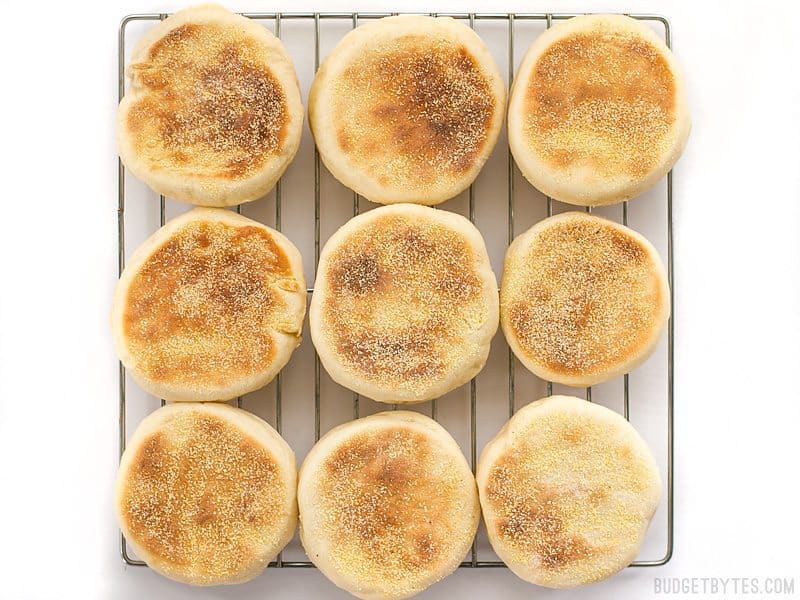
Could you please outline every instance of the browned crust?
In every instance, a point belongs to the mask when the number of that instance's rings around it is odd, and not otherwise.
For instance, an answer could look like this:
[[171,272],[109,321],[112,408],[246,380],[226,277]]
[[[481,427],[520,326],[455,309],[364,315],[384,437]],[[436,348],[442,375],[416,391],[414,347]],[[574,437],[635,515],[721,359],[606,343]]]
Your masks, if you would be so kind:
[[260,443],[220,417],[196,412],[184,411],[174,415],[142,441],[126,470],[120,498],[121,516],[129,537],[138,547],[158,561],[163,570],[186,574],[191,573],[202,582],[229,579],[252,567],[252,562],[262,559],[263,549],[283,527],[284,502],[287,493],[277,461]]
[[585,166],[604,176],[643,177],[660,161],[668,144],[676,115],[676,81],[663,51],[640,34],[597,25],[594,31],[574,33],[553,43],[537,60],[524,91],[525,135],[532,149],[555,169],[567,171],[576,166]]
[[407,216],[392,215],[374,219],[352,234],[332,252],[325,264],[327,282],[321,316],[324,334],[345,368],[370,382],[391,387],[425,386],[437,380],[457,362],[473,323],[481,323],[487,310],[484,299],[484,284],[477,270],[475,253],[463,235],[444,225]]
[[414,187],[462,177],[475,166],[487,143],[497,107],[490,79],[467,48],[460,44],[426,35],[407,34],[366,49],[332,81],[330,114],[337,117],[336,138],[339,148],[353,164],[385,186]]
[[210,23],[186,23],[171,30],[152,45],[144,59],[129,66],[133,84],[141,89],[127,112],[125,127],[138,156],[154,170],[169,169],[187,176],[199,176],[235,180],[246,179],[261,168],[271,156],[279,154],[285,145],[289,115],[284,89],[266,62],[267,50],[262,42],[234,27]]
[[626,555],[638,545],[638,539],[651,515],[647,503],[651,502],[654,480],[648,462],[636,452],[632,442],[625,439],[604,420],[567,412],[537,416],[524,426],[518,426],[487,472],[484,500],[490,533],[501,542],[511,560],[537,572],[537,582],[570,581],[574,584],[598,581],[625,565],[617,564],[616,557]]
[[559,494],[553,486],[539,485],[533,487],[522,494],[508,493],[504,489],[510,485],[500,474],[504,472],[501,468],[494,471],[488,487],[488,496],[495,507],[502,504],[504,516],[495,524],[495,534],[501,539],[518,547],[522,547],[536,556],[540,565],[546,570],[561,570],[573,564],[591,557],[593,553],[600,550],[589,544],[584,536],[568,532],[565,527],[564,520],[559,514],[558,505],[566,500],[563,494]]
[[461,502],[463,481],[455,474],[441,470],[441,456],[425,435],[402,426],[395,426],[352,436],[338,446],[322,464],[318,492],[326,531],[331,535],[335,545],[330,559],[355,572],[367,571],[367,578],[395,582],[418,577],[423,573],[435,572],[452,559],[452,542],[460,536],[454,535],[453,524],[459,520],[454,514]]
[[292,270],[287,256],[267,230],[254,226],[235,226],[213,221],[195,221],[183,225],[145,260],[132,278],[125,298],[122,321],[125,340],[138,372],[148,379],[160,383],[186,383],[217,386],[264,371],[274,359],[276,352],[274,335],[285,326],[287,306],[276,283],[284,288],[291,283]]
[[518,343],[524,355],[555,373],[574,376],[600,373],[627,362],[649,345],[655,327],[660,327],[664,304],[669,301],[664,295],[659,269],[647,248],[637,239],[604,220],[589,216],[555,221],[537,233],[508,268],[507,275],[512,281],[513,292],[504,293],[503,303],[507,312],[507,326]]

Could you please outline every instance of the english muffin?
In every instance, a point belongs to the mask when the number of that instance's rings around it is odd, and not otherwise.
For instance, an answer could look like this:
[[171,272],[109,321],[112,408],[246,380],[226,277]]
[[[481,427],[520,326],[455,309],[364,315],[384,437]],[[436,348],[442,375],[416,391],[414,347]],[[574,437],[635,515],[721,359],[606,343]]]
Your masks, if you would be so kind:
[[589,15],[572,18],[555,25],[537,38],[526,53],[513,83],[508,110],[508,137],[513,156],[524,176],[545,195],[567,203],[590,206],[611,204],[632,198],[651,187],[670,170],[683,151],[690,129],[690,120],[682,74],[671,52],[660,38],[642,22],[622,15]]
[[297,478],[294,453],[278,433],[258,417],[224,404],[183,403],[162,407],[143,420],[131,438],[121,460],[116,482],[115,511],[123,534],[138,556],[159,573],[174,580],[195,585],[212,585],[241,583],[257,576],[291,539],[297,522],[296,484]]
[[596,582],[610,576],[634,561],[660,500],[661,486],[657,465],[646,443],[623,417],[604,407],[574,397],[553,396],[532,403],[519,410],[484,449],[478,462],[477,477],[483,514],[491,544],[498,556],[522,579],[551,588],[566,588]]
[[121,160],[131,172],[159,193],[189,203],[207,206],[227,206],[255,200],[271,190],[299,148],[303,119],[303,108],[294,67],[282,44],[264,26],[216,5],[204,4],[179,11],[150,29],[134,48],[127,71],[131,84],[119,106],[117,124],[118,147]]
[[644,361],[654,350],[670,315],[670,295],[666,272],[655,248],[637,232],[609,220],[579,212],[569,212],[545,219],[515,239],[506,253],[500,293],[502,328],[509,346],[524,365],[540,378],[573,386],[592,385],[628,372]]
[[360,598],[390,600],[410,597],[451,573],[464,558],[476,533],[480,512],[474,477],[455,440],[435,420],[408,410],[381,413],[347,423],[331,430],[312,448],[301,467],[298,488],[301,540],[310,559],[333,583]]
[[306,302],[306,286],[299,251],[284,235],[259,223],[225,209],[196,208],[168,222],[133,253],[116,287],[112,305],[112,331],[116,349],[122,363],[145,390],[160,398],[173,401],[209,401],[230,399],[261,387],[270,381],[286,363],[300,341]]
[[336,382],[377,401],[398,403],[419,402],[435,398],[470,380],[484,366],[498,322],[497,285],[480,232],[467,219],[454,213],[411,204],[401,204],[374,209],[350,220],[329,239],[321,253],[310,310],[310,333],[324,368]]
[[457,195],[472,183],[493,149],[500,131],[505,111],[505,85],[496,63],[480,38],[466,25],[448,17],[399,16],[380,19],[358,27],[343,37],[318,70],[309,94],[309,123],[323,163],[339,181],[371,201],[386,204],[405,202],[433,205]]

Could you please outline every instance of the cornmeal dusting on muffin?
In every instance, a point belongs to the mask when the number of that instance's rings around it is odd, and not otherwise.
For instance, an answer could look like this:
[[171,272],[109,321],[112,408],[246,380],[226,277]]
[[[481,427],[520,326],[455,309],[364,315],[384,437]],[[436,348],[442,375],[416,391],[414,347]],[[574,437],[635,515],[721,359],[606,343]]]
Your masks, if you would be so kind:
[[270,51],[263,43],[231,26],[187,23],[173,29],[154,44],[145,59],[130,66],[132,89],[138,94],[128,113],[127,127],[137,151],[153,169],[170,168],[186,176],[198,175],[242,180],[260,169],[269,157],[281,153],[286,133],[288,110],[283,88],[269,67]]
[[533,566],[540,571],[543,584],[565,574],[588,582],[603,579],[614,572],[615,556],[625,556],[638,541],[651,516],[649,508],[641,506],[640,499],[654,484],[647,462],[635,454],[632,446],[609,432],[609,423],[570,413],[551,413],[536,417],[534,422],[515,430],[507,442],[507,450],[492,464],[487,478],[486,497],[492,514],[490,526],[511,553],[514,561]]
[[287,492],[276,460],[263,446],[221,418],[200,412],[184,411],[174,414],[144,441],[131,463],[120,499],[123,519],[137,545],[158,558],[160,567],[167,573],[191,574],[200,582],[211,582],[237,575],[252,558],[277,543],[285,508],[282,501]]
[[392,427],[350,437],[333,450],[320,469],[317,490],[322,507],[322,526],[325,536],[333,542],[328,559],[338,570],[359,581],[368,589],[389,587],[395,592],[413,593],[427,574],[439,570],[452,556],[455,544],[464,539],[464,532],[455,529],[475,508],[466,502],[465,485],[460,468],[444,450],[433,444],[427,436],[404,427]]
[[670,145],[675,115],[676,88],[673,74],[661,50],[640,36],[617,32],[598,25],[595,31],[570,35],[554,43],[540,56],[531,73],[526,92],[524,132],[531,148],[554,166],[563,169],[566,177],[572,168],[587,167],[605,177],[642,177],[649,172]]
[[261,371],[268,367],[275,354],[275,337],[279,332],[299,335],[297,323],[284,299],[284,292],[298,291],[300,285],[293,275],[287,257],[267,230],[254,226],[234,226],[212,221],[196,221],[184,225],[147,259],[133,278],[126,298],[123,319],[127,346],[138,370],[155,381],[179,382],[194,386],[223,386],[229,381]]
[[431,40],[429,36],[408,34],[382,43],[359,54],[333,81],[330,110],[340,124],[337,133],[338,146],[353,164],[375,176],[379,183],[413,189],[424,188],[462,176],[474,167],[485,146],[497,107],[489,78],[466,48],[447,39]]
[[418,390],[437,381],[443,374],[476,358],[470,335],[484,324],[488,317],[485,284],[478,271],[478,259],[465,236],[440,223],[405,216],[378,217],[350,235],[334,251],[325,265],[328,284],[322,307],[323,332],[345,368],[371,382],[411,391]]
[[553,371],[570,375],[595,373],[626,360],[648,342],[668,300],[662,292],[654,258],[637,239],[604,220],[586,215],[575,215],[566,220],[556,220],[538,231],[522,252],[512,252],[507,260],[501,298],[502,308],[512,331],[524,354]]

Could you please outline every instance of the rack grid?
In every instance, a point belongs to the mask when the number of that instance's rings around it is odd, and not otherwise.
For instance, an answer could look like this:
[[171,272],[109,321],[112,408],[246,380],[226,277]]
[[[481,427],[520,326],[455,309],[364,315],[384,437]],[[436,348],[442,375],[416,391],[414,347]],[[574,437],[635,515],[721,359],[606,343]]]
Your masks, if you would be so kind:
[[[674,267],[673,246],[673,176],[671,170],[666,177],[666,242],[667,270],[672,311],[667,327],[666,454],[666,547],[662,557],[651,560],[638,560],[631,563],[631,567],[651,567],[665,565],[672,558],[674,537]],[[283,21],[300,20],[313,22],[314,38],[314,71],[320,66],[320,36],[324,21],[349,21],[354,29],[363,21],[404,14],[396,12],[249,12],[241,15],[260,21],[271,21],[276,37],[281,38],[281,25]],[[549,30],[554,21],[564,20],[586,13],[408,13],[450,17],[466,21],[472,29],[478,20],[507,22],[508,86],[514,80],[515,23],[525,21],[543,21]],[[168,13],[130,15],[121,20],[118,36],[118,100],[125,94],[126,31],[129,24],[136,21],[154,22],[168,18]],[[118,160],[118,270],[121,275],[125,265],[125,212],[126,208],[125,167]],[[320,256],[321,188],[321,163],[319,153],[314,147],[314,271]],[[507,243],[511,243],[515,235],[514,176],[516,168],[509,148],[507,175]],[[477,456],[477,404],[476,381],[473,377],[469,384],[470,438],[470,463],[474,472]],[[127,428],[125,368],[119,363],[119,458],[125,450]],[[314,440],[319,440],[322,399],[320,388],[320,361],[315,352],[314,365]],[[508,415],[513,416],[515,409],[515,374],[517,363],[512,351],[508,348]],[[671,28],[669,20],[662,15],[625,13],[628,17],[661,24],[666,45],[671,48]],[[469,556],[460,566],[476,568],[507,566],[500,560],[479,560],[477,546],[474,540]],[[279,373],[275,381],[275,421],[277,432],[282,433],[282,377]],[[298,568],[315,567],[309,560],[289,561],[284,559],[280,552],[277,558],[269,567]],[[279,179],[275,189],[275,228],[281,231],[282,183]],[[623,416],[630,421],[630,397],[629,374],[623,375]],[[123,561],[129,566],[147,566],[144,562],[130,557],[124,536],[120,533],[120,550]],[[470,185],[468,192],[469,221],[475,222],[475,185]],[[352,418],[360,417],[360,399],[358,394],[352,393]],[[165,197],[160,195],[160,225],[164,225],[166,217]],[[359,214],[361,197],[353,191],[353,217]],[[628,225],[628,201],[622,204],[622,224]],[[553,201],[549,196],[546,200],[547,217],[553,215]],[[431,401],[431,417],[437,419],[437,400]],[[586,401],[592,401],[592,387],[587,387],[584,392]],[[553,382],[546,382],[547,396],[553,393]],[[313,287],[307,287],[307,294],[313,294]],[[242,397],[235,402],[242,407]],[[591,212],[591,207],[585,207],[586,212]],[[234,208],[241,212],[241,205]]]

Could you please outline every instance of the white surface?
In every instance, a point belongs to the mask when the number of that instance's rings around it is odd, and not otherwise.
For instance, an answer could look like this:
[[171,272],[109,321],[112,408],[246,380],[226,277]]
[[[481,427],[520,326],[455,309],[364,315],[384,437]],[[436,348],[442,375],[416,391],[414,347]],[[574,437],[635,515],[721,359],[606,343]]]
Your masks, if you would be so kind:
[[[607,582],[581,590],[554,592],[526,585],[506,570],[460,570],[422,597],[482,597],[645,598],[654,596],[654,577],[795,577],[800,587],[797,504],[798,408],[796,393],[785,385],[798,366],[800,323],[800,179],[797,174],[797,140],[800,135],[800,82],[795,76],[800,55],[795,23],[800,11],[790,3],[761,3],[757,10],[740,3],[696,3],[532,2],[464,0],[457,2],[405,2],[403,10],[602,11],[660,12],[672,20],[675,51],[686,73],[695,128],[675,176],[676,334],[676,542],[674,559],[662,569],[629,569]],[[2,47],[4,83],[2,151],[8,208],[0,232],[0,454],[0,598],[145,598],[344,597],[315,570],[274,570],[239,588],[193,589],[167,581],[144,569],[124,568],[117,554],[117,530],[109,507],[116,460],[117,373],[107,318],[116,271],[116,163],[112,132],[116,92],[116,35],[119,19],[127,13],[171,11],[182,5],[142,1],[69,8],[39,5],[30,14],[20,2],[6,8]],[[333,4],[298,0],[269,3],[241,2],[229,6],[239,10],[397,10],[399,3],[359,1]]]

